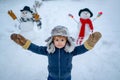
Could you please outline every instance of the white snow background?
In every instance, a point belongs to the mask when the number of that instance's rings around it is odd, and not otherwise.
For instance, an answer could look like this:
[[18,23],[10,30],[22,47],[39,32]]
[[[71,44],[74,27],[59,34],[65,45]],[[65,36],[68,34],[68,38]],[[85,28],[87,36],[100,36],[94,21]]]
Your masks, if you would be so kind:
[[[120,8],[119,10],[120,4],[119,6],[120,1],[118,0],[54,0],[50,1],[44,1],[42,5],[38,10],[38,12],[40,15],[42,19],[42,29],[38,30],[36,30],[36,35],[34,36],[35,38],[31,41],[34,43],[40,45],[45,45],[47,44],[43,41],[50,36],[51,29],[56,26],[58,25],[62,25],[68,27],[70,34],[71,35],[76,38],[77,31],[77,24],[69,17],[68,16],[69,13],[73,14],[78,22],[79,20],[78,11],[83,8],[88,8],[92,11],[94,15],[91,19],[95,18],[98,12],[101,11],[103,12],[103,15],[93,23],[94,25],[95,30],[93,31],[98,31],[102,33],[102,37],[101,39],[92,50],[82,55],[77,56],[73,58],[73,59],[72,80],[120,80],[120,62],[119,64],[120,58],[120,19]],[[32,6],[34,2],[34,0],[0,0],[0,80],[46,80],[48,75],[47,66],[48,64],[47,57],[41,55],[35,54],[27,50],[25,50],[10,39],[10,35],[15,31],[14,27],[15,21],[7,14],[8,10],[13,10],[17,17],[21,16],[20,15],[20,10],[25,6]]]

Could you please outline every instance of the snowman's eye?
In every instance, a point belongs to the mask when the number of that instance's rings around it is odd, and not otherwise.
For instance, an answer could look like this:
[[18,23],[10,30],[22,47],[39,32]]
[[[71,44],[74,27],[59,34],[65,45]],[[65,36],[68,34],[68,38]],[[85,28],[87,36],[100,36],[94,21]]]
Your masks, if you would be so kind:
[[27,14],[26,10],[25,12],[24,10],[23,14]]
[[27,14],[27,12],[24,13]]

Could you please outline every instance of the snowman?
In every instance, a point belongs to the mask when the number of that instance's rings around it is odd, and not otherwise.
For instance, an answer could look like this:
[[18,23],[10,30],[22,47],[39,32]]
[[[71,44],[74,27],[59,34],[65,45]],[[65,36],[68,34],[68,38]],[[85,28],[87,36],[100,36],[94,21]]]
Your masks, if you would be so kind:
[[19,21],[20,21],[20,25],[18,27],[20,30],[20,34],[22,34],[24,36],[29,38],[35,35],[34,27],[34,23],[36,23],[38,29],[41,29],[41,22],[38,14],[37,13],[33,13],[33,12],[30,8],[29,6],[25,6],[22,10],[19,11],[21,11],[21,15]]
[[22,35],[27,38],[29,38],[33,36],[34,36],[35,30],[34,31],[35,24],[33,23],[36,23],[37,28],[40,29],[41,29],[41,24],[42,26],[38,13],[35,13],[35,11],[31,10],[29,6],[24,6],[24,7],[21,11],[20,9],[21,14],[19,20],[14,13],[14,12],[11,11],[13,10],[9,11],[8,10],[8,14],[14,19],[12,20],[16,20],[20,23],[16,25],[15,24],[15,28],[18,28],[15,30],[19,30],[17,31]]
[[91,20],[90,19],[93,15],[93,13],[87,8],[83,8],[85,9],[81,9],[78,14],[80,16],[79,23],[79,31],[77,40],[76,44],[77,42],[77,45],[81,45],[84,39],[88,38],[89,35],[93,33],[93,25]]
[[34,24],[32,23],[36,22],[38,28],[40,29],[41,27],[41,22],[38,14],[37,13],[33,13],[33,12],[30,8],[29,6],[25,6],[21,11],[20,9],[21,13],[21,17],[20,20],[21,24],[19,28],[21,29],[21,32],[26,32],[32,30],[33,30],[33,28]]

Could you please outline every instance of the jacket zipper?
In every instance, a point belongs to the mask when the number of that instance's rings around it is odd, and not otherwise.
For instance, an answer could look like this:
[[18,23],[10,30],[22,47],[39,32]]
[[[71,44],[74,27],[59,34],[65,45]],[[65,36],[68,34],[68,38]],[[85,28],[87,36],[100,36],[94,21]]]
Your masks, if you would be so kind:
[[61,75],[60,68],[60,48],[59,50],[59,55],[58,53],[59,57],[58,60],[59,72],[59,80],[60,80],[60,75],[61,77],[60,73]]

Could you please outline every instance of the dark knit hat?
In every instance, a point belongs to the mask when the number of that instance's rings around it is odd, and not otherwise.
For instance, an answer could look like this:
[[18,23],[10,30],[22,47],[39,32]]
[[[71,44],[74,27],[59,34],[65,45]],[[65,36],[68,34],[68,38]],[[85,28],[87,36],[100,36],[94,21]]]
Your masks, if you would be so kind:
[[28,11],[32,13],[34,12],[32,11],[31,11],[29,6],[25,6],[21,11],[20,9],[21,13],[23,11]]
[[90,13],[90,17],[94,16],[93,15],[93,13],[87,8],[83,8],[85,9],[81,9],[78,14],[80,17],[81,12],[86,11]]

